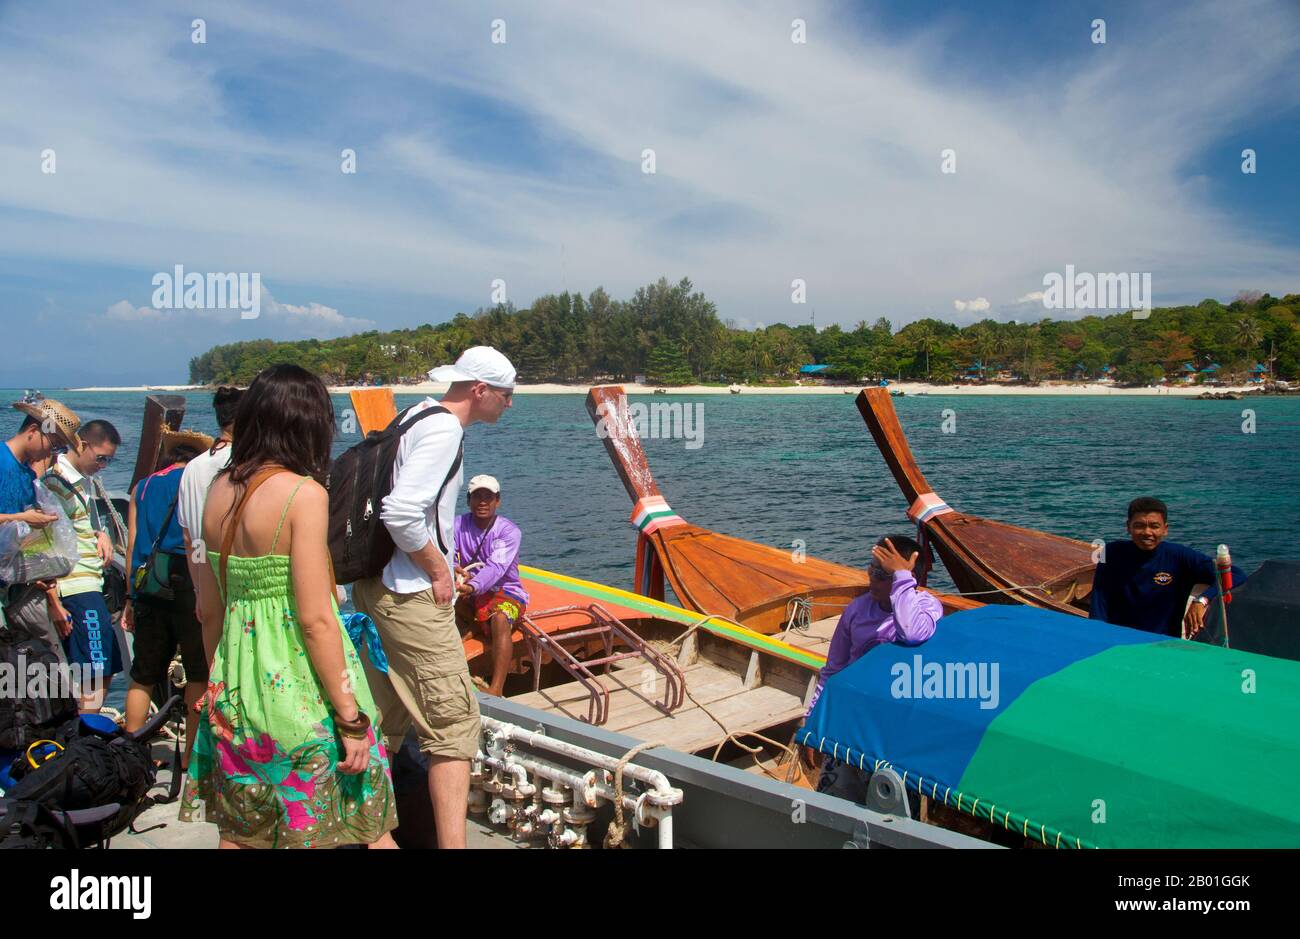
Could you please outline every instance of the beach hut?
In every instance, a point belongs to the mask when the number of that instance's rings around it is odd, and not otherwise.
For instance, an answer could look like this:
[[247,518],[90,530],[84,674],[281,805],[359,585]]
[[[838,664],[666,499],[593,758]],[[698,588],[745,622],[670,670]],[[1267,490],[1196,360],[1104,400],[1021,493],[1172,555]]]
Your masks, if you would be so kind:
[[830,368],[830,364],[806,364],[800,367],[799,373],[801,379],[812,379],[819,382],[826,378],[823,373]]
[[1180,367],[1178,377],[1180,381],[1191,382],[1196,374],[1196,367],[1190,362],[1186,362]]
[[1267,367],[1260,363],[1257,363],[1250,371],[1249,383],[1263,383],[1268,372]]

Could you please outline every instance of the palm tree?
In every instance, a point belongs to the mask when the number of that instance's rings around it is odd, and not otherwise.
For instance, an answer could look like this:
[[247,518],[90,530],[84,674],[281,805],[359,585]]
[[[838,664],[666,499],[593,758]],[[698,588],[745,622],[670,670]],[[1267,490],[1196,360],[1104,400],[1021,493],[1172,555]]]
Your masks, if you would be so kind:
[[987,370],[996,352],[997,342],[992,332],[988,327],[977,325],[970,330],[970,339],[972,343],[972,347],[982,369]]
[[926,360],[926,370],[927,380],[930,376],[930,353],[937,343],[938,338],[934,330],[928,323],[923,322],[916,325],[911,331],[910,341],[915,352],[924,353]]
[[1238,321],[1235,334],[1235,341],[1244,351],[1248,351],[1258,346],[1262,339],[1262,332],[1257,321],[1249,317],[1245,317]]

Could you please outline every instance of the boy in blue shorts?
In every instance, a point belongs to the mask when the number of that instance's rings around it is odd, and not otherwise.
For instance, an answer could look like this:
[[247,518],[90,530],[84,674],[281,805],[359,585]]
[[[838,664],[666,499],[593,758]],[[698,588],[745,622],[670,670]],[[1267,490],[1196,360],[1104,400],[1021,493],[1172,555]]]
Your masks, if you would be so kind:
[[78,561],[72,572],[57,581],[57,599],[51,604],[51,618],[59,634],[74,677],[81,713],[98,713],[113,675],[123,670],[123,662],[103,592],[105,566],[112,561],[113,549],[106,519],[99,518],[89,479],[112,461],[122,438],[109,422],[96,419],[79,428],[80,448],[61,454],[42,480],[51,494],[57,498],[77,533]]

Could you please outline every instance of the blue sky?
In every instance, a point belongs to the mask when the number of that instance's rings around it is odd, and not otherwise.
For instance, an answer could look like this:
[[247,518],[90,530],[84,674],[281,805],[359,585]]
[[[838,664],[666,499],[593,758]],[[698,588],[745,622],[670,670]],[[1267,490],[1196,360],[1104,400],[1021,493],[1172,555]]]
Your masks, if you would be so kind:
[[[857,3],[495,3],[220,3],[0,5],[0,297],[7,347],[0,387],[184,382],[189,358],[219,341],[320,336],[441,321],[488,304],[494,278],[520,307],[541,293],[603,286],[618,298],[657,278],[689,276],[738,326],[805,321],[813,308],[819,325],[889,316],[896,326],[929,314],[959,322],[1043,316],[1032,295],[1053,270],[1150,272],[1157,304],[1232,297],[1238,290],[1300,291],[1300,6],[1290,2]],[[151,304],[153,275],[179,264],[194,272],[260,272],[265,292],[258,320],[228,310],[156,311]],[[791,305],[791,279],[807,281],[808,307]],[[942,149],[957,151],[957,173],[939,173]],[[1240,173],[1241,151],[1256,149],[1258,173]],[[356,150],[358,173],[340,172],[342,149]],[[1090,42],[1093,19],[1106,19],[1106,44]],[[791,43],[792,19],[806,21],[807,43]],[[206,44],[191,42],[194,17],[206,20]],[[493,19],[505,20],[506,43],[491,42]],[[656,173],[641,172],[644,148],[655,150]],[[56,173],[40,172],[44,150],[55,151]]]

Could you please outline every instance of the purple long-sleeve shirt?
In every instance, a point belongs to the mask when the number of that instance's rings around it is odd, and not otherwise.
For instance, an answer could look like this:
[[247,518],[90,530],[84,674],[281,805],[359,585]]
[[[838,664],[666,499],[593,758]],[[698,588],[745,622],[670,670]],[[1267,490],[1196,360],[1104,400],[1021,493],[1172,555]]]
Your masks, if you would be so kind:
[[478,527],[471,512],[456,517],[454,535],[458,564],[463,568],[474,562],[482,562],[483,566],[474,572],[469,582],[477,597],[500,590],[519,601],[521,605],[526,605],[529,598],[520,581],[518,559],[522,536],[519,527],[503,516],[496,516],[490,528],[485,530]]
[[826,679],[845,668],[875,646],[887,642],[894,642],[905,645],[918,645],[934,635],[937,622],[943,615],[942,605],[934,595],[919,590],[911,571],[901,570],[894,573],[890,593],[891,612],[882,608],[869,593],[862,594],[846,607],[835,629],[826,662],[819,674],[817,685],[805,715],[811,712],[822,692]]

